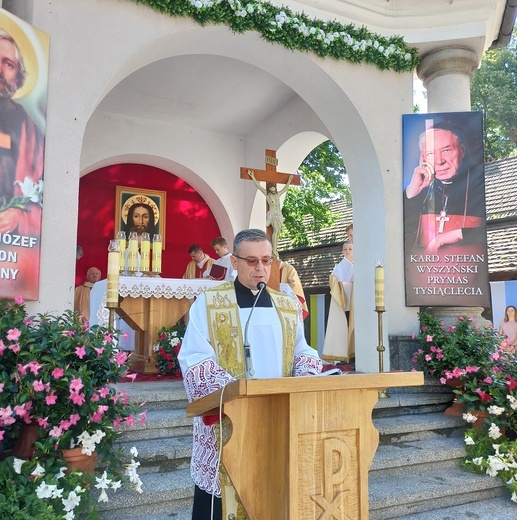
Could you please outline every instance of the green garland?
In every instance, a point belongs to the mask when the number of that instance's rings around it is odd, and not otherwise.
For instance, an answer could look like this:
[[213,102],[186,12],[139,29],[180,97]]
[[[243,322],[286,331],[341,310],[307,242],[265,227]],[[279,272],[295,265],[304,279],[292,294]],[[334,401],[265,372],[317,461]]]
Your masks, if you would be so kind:
[[364,62],[376,65],[381,70],[391,69],[400,72],[412,71],[419,63],[418,50],[407,45],[401,36],[386,38],[368,31],[365,27],[357,28],[352,24],[344,25],[336,21],[327,21],[311,19],[304,13],[294,13],[286,6],[277,7],[266,1],[252,0],[133,0],[137,3],[145,4],[158,11],[173,16],[190,17],[203,26],[208,23],[228,25],[234,32],[241,33],[252,30],[259,32],[266,41],[283,44],[286,49],[313,52],[322,57],[331,57],[339,60],[345,59],[354,63]]

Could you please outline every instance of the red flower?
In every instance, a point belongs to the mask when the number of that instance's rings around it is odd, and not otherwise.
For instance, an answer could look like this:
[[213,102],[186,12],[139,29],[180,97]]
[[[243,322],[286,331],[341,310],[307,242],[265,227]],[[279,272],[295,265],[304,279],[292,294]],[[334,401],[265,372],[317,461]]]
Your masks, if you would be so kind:
[[513,391],[516,387],[517,389],[517,381],[510,376],[509,375],[505,378],[508,384],[510,392],[511,391]]

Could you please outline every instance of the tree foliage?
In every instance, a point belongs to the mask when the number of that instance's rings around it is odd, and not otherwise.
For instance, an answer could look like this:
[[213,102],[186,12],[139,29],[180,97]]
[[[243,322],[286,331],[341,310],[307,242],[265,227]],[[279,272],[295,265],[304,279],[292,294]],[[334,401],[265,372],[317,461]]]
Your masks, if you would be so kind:
[[303,161],[297,172],[301,177],[301,183],[299,187],[290,187],[287,192],[282,209],[284,224],[281,235],[289,238],[294,246],[311,245],[310,235],[319,233],[321,229],[331,226],[339,216],[332,213],[330,202],[334,200],[343,199],[351,203],[351,194],[346,169],[341,156],[335,145],[330,141],[325,141],[313,150]]
[[511,41],[507,47],[492,50],[485,53],[481,66],[475,73],[471,85],[471,109],[483,111],[484,127],[485,158],[492,160],[506,158],[517,154],[517,28],[514,29]]

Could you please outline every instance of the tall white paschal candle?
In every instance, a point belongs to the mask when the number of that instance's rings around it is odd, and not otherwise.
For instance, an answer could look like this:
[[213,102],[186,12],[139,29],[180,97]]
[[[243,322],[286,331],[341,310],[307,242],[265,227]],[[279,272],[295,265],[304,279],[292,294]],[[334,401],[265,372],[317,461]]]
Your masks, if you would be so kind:
[[106,303],[109,305],[118,305],[119,276],[120,256],[119,243],[115,240],[111,240],[108,255],[107,280],[107,284]]
[[385,311],[385,299],[384,276],[384,267],[381,265],[376,265],[375,270],[375,311]]

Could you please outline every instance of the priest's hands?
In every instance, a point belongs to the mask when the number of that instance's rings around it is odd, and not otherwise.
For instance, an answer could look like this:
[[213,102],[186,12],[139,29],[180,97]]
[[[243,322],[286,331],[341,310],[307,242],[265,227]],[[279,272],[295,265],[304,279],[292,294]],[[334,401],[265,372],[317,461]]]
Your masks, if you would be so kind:
[[427,163],[423,163],[416,167],[413,173],[410,183],[406,189],[406,194],[409,200],[410,199],[416,196],[424,189],[430,185],[433,181],[435,177],[434,169],[432,165]]

